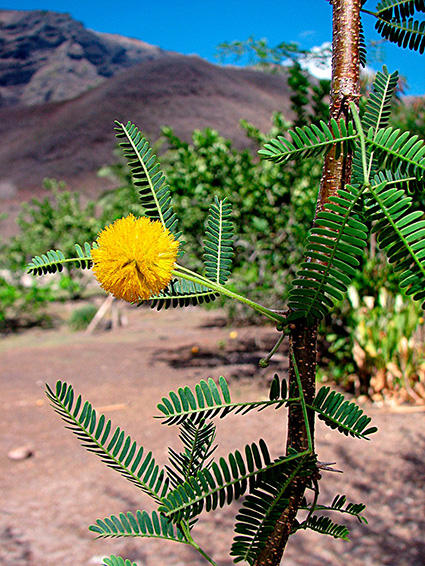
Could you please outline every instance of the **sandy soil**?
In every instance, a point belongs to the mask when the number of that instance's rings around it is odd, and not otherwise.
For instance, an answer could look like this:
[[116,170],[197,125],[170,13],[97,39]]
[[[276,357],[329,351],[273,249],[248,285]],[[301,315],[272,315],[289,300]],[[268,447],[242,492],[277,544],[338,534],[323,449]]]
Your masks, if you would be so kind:
[[[128,309],[130,326],[113,332],[101,332],[91,336],[66,330],[32,331],[0,340],[0,566],[87,566],[101,564],[103,555],[117,554],[137,562],[138,566],[199,566],[207,562],[194,551],[176,543],[129,539],[96,540],[86,527],[97,519],[124,511],[152,508],[144,495],[122,477],[106,467],[98,458],[78,446],[78,440],[68,431],[49,405],[44,394],[44,382],[54,385],[57,379],[73,383],[75,390],[145,447],[152,449],[158,462],[165,463],[168,445],[178,448],[177,431],[152,419],[162,395],[185,384],[192,385],[202,379],[223,375],[231,382],[232,399],[257,399],[266,395],[268,382],[275,371],[285,373],[285,359],[281,356],[266,370],[258,370],[258,361],[273,343],[274,328],[230,328],[221,324],[219,313],[191,308],[157,313],[148,309]],[[297,533],[290,542],[283,563],[288,566],[338,566],[349,562],[351,566],[425,566],[425,412],[405,408],[395,413],[392,409],[367,406],[366,410],[380,430],[371,442],[349,439],[319,424],[317,444],[320,461],[335,461],[344,474],[327,473],[321,483],[322,501],[330,503],[336,493],[346,493],[350,501],[367,503],[368,526],[348,517],[352,543],[348,543],[312,533]],[[219,422],[218,440],[223,454],[263,437],[268,442],[273,457],[281,454],[285,436],[285,419],[282,412],[266,411],[242,417],[230,416]],[[231,566],[228,552],[237,504],[210,515],[205,514],[193,534],[220,566]],[[29,446],[33,456],[20,460],[11,460],[7,453],[20,446]]]

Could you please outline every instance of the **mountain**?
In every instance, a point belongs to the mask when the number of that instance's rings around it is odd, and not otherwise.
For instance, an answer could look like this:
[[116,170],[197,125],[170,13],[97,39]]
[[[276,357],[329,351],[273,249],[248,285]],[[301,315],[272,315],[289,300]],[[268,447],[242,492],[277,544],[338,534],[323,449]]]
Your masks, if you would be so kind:
[[[186,56],[163,51],[134,40],[90,32],[66,15],[47,12],[14,12],[0,11],[0,80],[3,105],[0,110],[0,203],[13,219],[21,201],[43,193],[42,180],[48,176],[66,181],[70,187],[92,197],[112,186],[110,181],[98,177],[97,172],[101,166],[116,162],[114,120],[134,122],[153,142],[159,137],[161,126],[170,125],[177,135],[189,141],[192,130],[213,127],[241,148],[250,145],[238,122],[245,118],[265,132],[270,128],[272,112],[281,111],[286,117],[291,113],[286,75],[266,73],[257,70],[213,65],[196,56]],[[86,82],[84,91],[75,67],[65,72],[76,61],[92,64],[94,83]],[[48,84],[36,78],[48,74],[47,68],[53,69],[49,90],[33,88],[32,84]],[[74,77],[69,83],[75,84],[75,92],[65,84],[63,77],[67,72]],[[72,48],[81,54],[80,59],[73,59]],[[18,53],[26,54],[19,66]],[[63,93],[67,94],[68,100],[59,99]],[[103,57],[93,55],[97,48]]]
[[71,99],[102,83],[108,78],[142,61],[159,57],[166,53],[159,48],[140,41],[116,35],[100,33],[85,29],[81,23],[74,20],[67,14],[39,10],[33,11],[14,11],[0,10],[0,107],[41,104],[50,101],[61,101]]

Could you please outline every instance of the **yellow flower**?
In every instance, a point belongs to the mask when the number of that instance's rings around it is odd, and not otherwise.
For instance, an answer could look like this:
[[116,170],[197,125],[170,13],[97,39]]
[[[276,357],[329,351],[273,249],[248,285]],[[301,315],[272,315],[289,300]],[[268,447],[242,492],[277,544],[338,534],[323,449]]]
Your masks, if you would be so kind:
[[168,285],[172,277],[171,273],[176,260],[179,244],[168,230],[163,228],[162,224],[158,221],[153,221],[146,217],[137,218],[131,215],[120,219],[100,232],[97,241],[99,247],[91,252],[93,263],[92,270],[101,287],[106,291],[118,298],[130,302],[145,300],[158,293]]

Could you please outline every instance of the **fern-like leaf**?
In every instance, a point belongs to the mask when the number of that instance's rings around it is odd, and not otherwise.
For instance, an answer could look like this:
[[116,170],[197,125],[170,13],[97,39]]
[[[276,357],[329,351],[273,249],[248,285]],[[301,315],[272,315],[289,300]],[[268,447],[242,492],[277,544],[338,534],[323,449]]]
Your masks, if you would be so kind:
[[199,515],[205,506],[207,511],[214,510],[240,498],[246,491],[249,484],[251,492],[266,474],[283,474],[287,466],[292,465],[292,460],[303,457],[296,453],[271,461],[265,441],[260,440],[258,446],[254,443],[245,446],[245,460],[239,451],[229,454],[228,459],[220,458],[219,463],[213,462],[210,469],[200,470],[195,477],[191,477],[185,482],[169,493],[163,498],[158,510],[174,522],[191,519]]
[[311,409],[318,413],[318,418],[331,428],[339,431],[347,436],[349,435],[356,438],[368,439],[369,435],[377,431],[376,427],[367,428],[372,419],[365,415],[362,410],[353,402],[347,401],[343,395],[332,390],[327,386],[320,389],[315,398],[312,405],[306,405]]
[[301,264],[301,269],[297,274],[297,278],[293,281],[288,300],[288,305],[291,310],[287,320],[293,320],[305,317],[310,323],[316,318],[322,318],[334,304],[335,300],[341,300],[348,288],[355,273],[355,269],[360,263],[357,257],[362,257],[368,233],[367,227],[353,215],[363,192],[352,186],[347,185],[344,190],[338,190],[338,196],[331,196],[324,210],[317,215],[315,226],[311,229],[306,250],[304,254],[307,261]]
[[364,114],[362,118],[362,125],[365,132],[372,128],[374,133],[380,129],[387,127],[391,112],[391,107],[392,99],[398,83],[399,75],[397,71],[390,74],[384,65],[382,71],[377,71],[371,91],[367,101]]
[[77,253],[76,257],[70,258],[66,258],[64,254],[59,250],[50,250],[41,256],[34,256],[27,267],[27,273],[34,275],[44,275],[50,273],[62,272],[65,265],[71,264],[78,268],[84,269],[88,269],[92,267],[91,253],[91,249],[97,247],[95,242],[91,247],[89,243],[85,242],[82,248],[79,244],[75,244],[76,253]]
[[[377,233],[377,240],[379,248],[385,251],[389,260],[398,276],[400,287],[416,300],[423,300],[425,296],[425,223],[423,211],[411,211],[412,197],[406,195],[403,190],[390,185],[385,182],[370,188],[370,195],[366,202],[368,216],[374,222],[373,231]],[[421,307],[425,308],[425,301]]]
[[108,558],[104,558],[103,561],[103,566],[137,566],[136,562],[132,562],[128,559],[125,560],[121,557],[113,555],[112,555]]
[[173,425],[181,423],[190,418],[194,424],[206,419],[211,419],[216,417],[223,418],[231,412],[245,414],[253,410],[263,410],[268,407],[280,408],[291,399],[295,397],[294,391],[295,386],[288,389],[287,381],[283,378],[281,382],[276,374],[270,386],[269,400],[239,403],[232,403],[228,386],[224,377],[220,376],[218,386],[212,378],[195,385],[194,392],[188,387],[178,389],[177,394],[171,391],[167,397],[163,397],[161,402],[157,406],[162,415],[154,418],[163,419],[163,424]]
[[418,12],[425,12],[425,4],[424,0],[381,0],[376,7],[376,12],[371,14],[377,18],[375,28],[382,37],[404,48],[408,47],[412,50],[418,51],[422,54],[425,50],[425,21],[420,21],[411,17]]
[[395,18],[401,20],[414,15],[416,11],[425,12],[425,0],[381,0],[376,6],[376,13],[380,16],[389,19]]
[[364,68],[366,67],[367,63],[367,50],[363,26],[361,21],[360,23],[359,44],[359,59],[360,65]]
[[[342,514],[348,514],[357,518],[360,523],[368,524],[366,519],[361,513],[365,510],[365,505],[361,503],[358,504],[350,503],[347,504],[347,499],[345,495],[337,495],[330,506],[320,505],[315,506],[314,511],[327,511],[338,512]],[[306,509],[310,509],[307,506]]]
[[162,224],[166,228],[178,239],[182,233],[177,231],[178,219],[171,206],[171,196],[169,186],[157,160],[147,141],[135,125],[130,122],[125,125],[116,121],[116,126],[115,130],[117,139],[122,140],[119,145],[122,149],[132,173],[134,184],[138,189],[141,203],[147,216],[155,220],[159,220]]
[[163,309],[191,306],[195,306],[204,303],[209,303],[217,298],[218,294],[212,291],[206,287],[197,283],[180,278],[177,278],[172,280],[168,286],[157,295],[149,299],[152,308],[159,310]]
[[200,421],[198,424],[194,424],[191,420],[187,419],[180,426],[180,433],[179,437],[184,447],[184,452],[178,453],[169,447],[169,460],[172,467],[165,466],[171,484],[174,488],[183,483],[191,476],[195,476],[199,470],[205,467],[209,467],[207,460],[211,457],[217,446],[212,446],[216,435],[216,428],[213,422],[206,424],[204,420]]
[[231,215],[232,209],[226,198],[221,201],[215,196],[215,203],[210,207],[206,230],[206,237],[204,241],[204,261],[206,277],[211,280],[224,286],[230,274],[233,254],[233,225],[231,221]]
[[117,471],[156,501],[160,502],[162,497],[167,493],[169,483],[164,471],[159,468],[150,452],[144,456],[144,447],[137,448],[136,442],[133,442],[118,426],[112,434],[112,423],[102,415],[98,418],[95,409],[86,401],[83,405],[81,396],[74,402],[74,392],[72,386],[58,380],[55,393],[46,385],[46,394],[55,410],[67,424],[66,428],[70,429],[77,437],[87,450],[98,455],[106,465]]
[[[397,86],[399,74],[396,72],[389,74],[387,68],[384,66],[382,71],[377,72],[372,88],[372,91],[368,98],[362,120],[362,126],[364,131],[370,131],[370,136],[376,136],[377,131],[388,126],[391,109],[392,98]],[[364,182],[364,175],[362,153],[360,144],[358,144],[353,158],[352,179],[353,184]],[[367,150],[366,156],[369,176],[374,173],[376,169],[376,165],[373,160],[373,155]]]
[[377,131],[376,133],[369,130],[366,139],[366,144],[374,151],[374,156],[382,169],[390,169],[393,171],[399,171],[406,176],[413,175],[420,179],[425,177],[425,143],[416,135],[411,135],[409,131],[401,133],[401,130],[388,127]]
[[277,521],[288,504],[288,488],[296,477],[309,476],[317,466],[315,456],[306,456],[306,457],[294,460],[287,463],[286,467],[277,474],[262,480],[246,497],[241,508],[240,513],[236,518],[235,533],[234,541],[231,548],[230,555],[234,557],[234,562],[246,561],[250,564],[254,563],[258,555],[264,547],[269,536],[273,530]]
[[330,124],[331,128],[323,121],[320,122],[320,128],[314,124],[300,128],[298,127],[293,131],[289,131],[292,141],[290,141],[281,136],[276,139],[273,139],[264,145],[264,149],[259,151],[259,154],[268,159],[283,164],[293,159],[304,159],[310,157],[316,157],[324,154],[329,151],[332,147],[336,147],[336,156],[338,157],[341,151],[346,152],[349,147],[353,147],[354,142],[358,136],[354,130],[351,121],[348,125],[348,129],[343,119],[338,123],[335,119],[331,119]]
[[343,525],[335,523],[328,517],[324,516],[312,515],[307,520],[296,527],[293,532],[302,529],[309,529],[322,534],[349,541],[349,531],[345,524]]
[[154,511],[150,515],[145,511],[137,511],[135,515],[130,512],[124,513],[120,513],[119,516],[112,515],[103,519],[97,519],[96,524],[89,527],[90,531],[96,534],[98,538],[136,537],[145,538],[152,538],[172,540],[183,543],[188,544],[180,528],[173,525],[168,519]]

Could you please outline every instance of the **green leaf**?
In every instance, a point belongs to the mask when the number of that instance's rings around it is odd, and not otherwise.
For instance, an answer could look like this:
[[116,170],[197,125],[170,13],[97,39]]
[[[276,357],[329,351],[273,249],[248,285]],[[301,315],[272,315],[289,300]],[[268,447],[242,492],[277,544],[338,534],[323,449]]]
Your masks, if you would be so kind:
[[375,14],[377,21],[374,27],[382,37],[399,46],[404,48],[408,47],[412,50],[417,51],[421,54],[425,52],[425,22],[408,16],[414,16],[416,11],[424,12],[424,0],[382,0],[377,5]]
[[171,196],[168,184],[157,160],[147,141],[135,125],[129,122],[125,126],[117,120],[115,129],[117,139],[121,140],[120,145],[131,169],[134,184],[138,189],[141,203],[147,216],[162,223],[163,227],[168,229],[176,239],[180,239],[181,233],[177,231],[177,225],[178,219],[171,206]]
[[[425,241],[424,220],[422,211],[412,211],[412,197],[406,195],[403,189],[398,188],[390,183],[385,182],[380,184],[370,187],[365,204],[368,216],[374,225],[373,231],[378,235],[377,240],[379,248],[385,252],[399,280],[399,286],[416,300],[423,300],[425,296],[424,290],[425,286],[425,257],[423,251],[425,247]],[[421,307],[425,308],[425,301]]]
[[231,548],[230,555],[234,557],[234,562],[245,561],[252,565],[264,547],[278,520],[288,505],[288,489],[296,477],[308,476],[312,474],[317,464],[315,455],[295,459],[286,463],[285,468],[279,469],[277,474],[264,476],[246,497],[236,518],[234,541]]
[[348,541],[349,530],[345,525],[341,525],[333,522],[329,517],[323,516],[311,515],[306,522],[301,523],[295,530],[304,529],[309,529],[318,532],[318,533],[331,536],[335,538],[339,538]]
[[195,386],[195,395],[189,387],[179,388],[178,393],[170,392],[168,397],[163,397],[161,402],[156,406],[163,415],[155,417],[163,420],[163,424],[173,425],[180,424],[189,419],[195,424],[210,418],[223,418],[232,412],[245,414],[253,410],[262,410],[268,407],[280,408],[288,402],[290,398],[295,397],[293,387],[288,390],[286,380],[282,379],[281,394],[275,391],[276,379],[279,384],[279,379],[276,375],[272,382],[270,395],[274,397],[267,400],[239,403],[232,403],[228,386],[225,378],[221,376],[217,385],[211,378],[207,382],[203,380]]
[[315,157],[323,155],[335,146],[336,152],[347,151],[348,147],[352,147],[358,135],[354,130],[351,121],[348,125],[348,131],[345,122],[342,118],[338,124],[335,120],[331,120],[331,130],[322,120],[320,123],[320,129],[317,125],[305,126],[289,132],[292,142],[279,135],[277,139],[273,139],[264,145],[264,149],[257,152],[262,156],[270,160],[283,164],[294,159],[305,159],[309,157]]
[[425,145],[424,141],[419,139],[417,135],[412,135],[408,132],[402,132],[391,127],[379,129],[377,132],[369,131],[366,138],[366,145],[374,152],[374,156],[380,168],[399,172],[403,175],[407,176],[411,175],[421,179],[425,176]]
[[167,493],[169,483],[164,471],[159,468],[150,452],[143,458],[143,448],[136,449],[136,444],[131,442],[131,438],[124,433],[118,426],[111,435],[111,423],[102,416],[98,419],[96,413],[91,404],[86,401],[82,407],[81,397],[79,396],[74,406],[74,395],[72,386],[58,380],[55,393],[46,384],[46,394],[55,410],[67,424],[66,428],[70,429],[78,438],[87,450],[98,455],[104,463],[133,483],[157,502]]
[[206,230],[206,236],[204,242],[204,261],[206,277],[212,281],[224,285],[230,274],[233,252],[233,225],[231,221],[232,206],[227,203],[227,199],[220,200],[215,196],[215,203],[210,207]]
[[335,300],[341,300],[347,291],[359,262],[357,258],[363,256],[369,229],[355,216],[356,207],[362,198],[364,189],[360,190],[353,186],[347,185],[344,190],[339,190],[337,196],[331,197],[323,210],[317,214],[315,226],[310,230],[308,241],[304,255],[306,259],[297,273],[297,277],[292,282],[288,300],[288,306],[291,310],[288,316],[288,320],[294,320],[305,317],[310,323],[325,316],[334,305]]
[[106,566],[137,566],[136,562],[131,562],[129,559],[125,560],[121,557],[113,555],[112,555],[108,558],[104,558],[102,563]]
[[112,515],[103,520],[97,519],[96,524],[90,526],[89,530],[97,535],[97,538],[107,538],[128,537],[149,538],[164,539],[189,544],[185,538],[179,526],[175,526],[163,516],[154,511],[150,515],[145,511],[137,511],[135,516],[132,512],[120,513],[119,517]]
[[349,435],[353,437],[367,439],[369,435],[377,431],[376,427],[367,428],[372,419],[363,414],[363,410],[358,407],[354,402],[349,402],[343,395],[332,390],[327,386],[320,389],[315,398],[312,405],[306,405],[311,409],[318,413],[318,418],[320,419],[332,429],[336,429],[347,436]]
[[172,467],[165,466],[171,485],[175,488],[186,481],[189,477],[194,476],[204,467],[209,467],[207,461],[211,456],[216,448],[213,444],[216,434],[216,429],[214,423],[210,422],[207,425],[203,419],[199,423],[195,424],[189,419],[181,423],[179,436],[184,448],[183,452],[178,453],[171,448],[168,449],[169,455],[169,460]]
[[287,466],[292,464],[293,460],[302,457],[296,453],[271,461],[265,442],[260,440],[258,446],[254,443],[245,447],[245,462],[239,450],[228,456],[227,460],[220,458],[219,463],[213,462],[211,466],[211,471],[207,468],[200,470],[194,477],[190,477],[163,498],[158,510],[174,522],[192,519],[201,513],[205,505],[207,511],[213,510],[240,498],[245,492],[249,484],[251,490],[257,485],[261,478],[270,473],[283,473]]
[[217,298],[218,294],[199,284],[180,278],[176,278],[171,281],[169,285],[156,296],[150,297],[151,304],[151,308],[157,308],[157,310],[180,307],[193,306],[205,303],[209,303]]
[[[387,68],[384,66],[382,70],[377,72],[372,87],[372,91],[368,97],[363,117],[361,121],[364,132],[370,132],[370,136],[375,136],[377,131],[388,126],[391,111],[391,107],[393,96],[397,87],[399,76],[397,71],[389,75]],[[354,184],[364,182],[364,176],[361,145],[358,142],[353,156],[352,177],[351,182]],[[376,169],[376,164],[371,153],[367,150],[366,157],[369,170],[373,173]]]
[[91,255],[91,249],[98,247],[95,243],[91,246],[86,241],[84,244],[84,252],[79,243],[75,245],[77,256],[70,258],[65,258],[65,255],[59,250],[50,250],[41,256],[37,256],[33,257],[27,267],[27,273],[40,276],[50,273],[62,272],[65,264],[73,264],[76,268],[86,269],[91,268],[92,264]]

